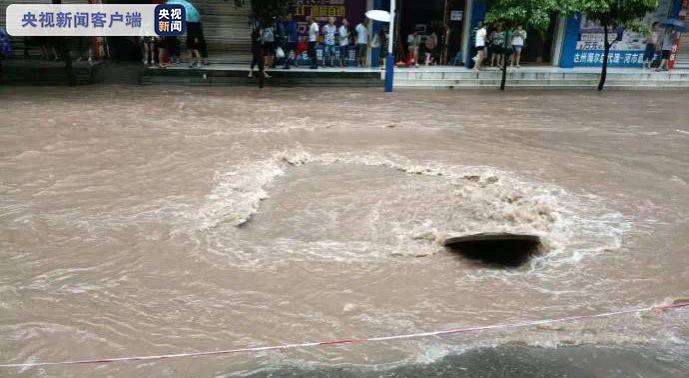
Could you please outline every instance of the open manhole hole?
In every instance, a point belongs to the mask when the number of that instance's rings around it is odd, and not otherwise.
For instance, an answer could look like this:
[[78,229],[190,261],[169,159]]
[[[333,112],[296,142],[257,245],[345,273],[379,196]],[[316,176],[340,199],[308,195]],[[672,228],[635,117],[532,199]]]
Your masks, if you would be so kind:
[[479,234],[469,235],[448,238],[444,241],[444,245],[448,248],[459,253],[464,257],[490,265],[504,267],[517,267],[527,262],[533,255],[537,253],[540,242],[540,238],[534,235],[503,233],[483,233]]

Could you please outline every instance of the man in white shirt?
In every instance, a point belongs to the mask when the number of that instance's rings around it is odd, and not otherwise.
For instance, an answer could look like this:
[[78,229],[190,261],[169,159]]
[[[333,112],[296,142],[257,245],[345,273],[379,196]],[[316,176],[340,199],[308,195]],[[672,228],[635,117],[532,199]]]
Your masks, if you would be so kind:
[[311,61],[311,69],[317,69],[318,67],[317,57],[316,50],[317,40],[318,42],[319,27],[318,23],[314,20],[312,16],[308,16],[307,20],[309,24],[309,49],[308,54]]
[[355,30],[357,37],[357,61],[359,67],[363,67],[366,62],[366,54],[368,42],[368,31],[365,25],[361,22],[356,26]]
[[345,68],[347,60],[347,48],[349,45],[349,38],[350,34],[349,29],[349,24],[347,19],[342,19],[342,25],[339,27],[338,32],[340,51],[340,66]]
[[475,63],[474,70],[479,71],[485,58],[485,54],[486,42],[487,31],[482,21],[479,21],[478,26],[477,24],[478,29],[476,33],[475,47],[478,54],[474,57]]

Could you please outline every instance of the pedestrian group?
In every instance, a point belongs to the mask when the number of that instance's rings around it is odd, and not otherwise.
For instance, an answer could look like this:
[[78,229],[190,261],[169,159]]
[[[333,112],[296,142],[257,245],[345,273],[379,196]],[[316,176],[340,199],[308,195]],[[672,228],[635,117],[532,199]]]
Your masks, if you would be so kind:
[[[249,78],[254,76],[254,67],[260,66],[261,61],[264,67],[276,68],[280,59],[285,70],[293,66],[299,66],[300,57],[304,54],[308,57],[309,67],[314,70],[323,67],[343,67],[347,66],[349,50],[354,49],[355,53],[354,57],[356,66],[363,67],[366,63],[366,52],[369,45],[370,31],[364,22],[360,22],[352,30],[347,19],[342,19],[338,25],[335,17],[328,17],[326,24],[320,25],[313,16],[306,17],[308,38],[305,44],[300,43],[298,36],[298,24],[289,14],[286,20],[282,21],[276,18],[272,24],[262,28],[256,25],[252,28],[252,63],[250,67]],[[317,54],[318,45],[321,45],[323,54],[320,66]],[[269,77],[265,70],[258,68],[265,77]]]
[[479,71],[486,65],[493,67],[503,68],[506,65],[516,68],[521,68],[521,56],[527,40],[527,33],[521,24],[517,24],[514,28],[509,29],[505,29],[502,23],[496,23],[493,27],[490,34],[482,21],[479,21],[475,34],[475,48],[476,54],[473,58],[475,71]]

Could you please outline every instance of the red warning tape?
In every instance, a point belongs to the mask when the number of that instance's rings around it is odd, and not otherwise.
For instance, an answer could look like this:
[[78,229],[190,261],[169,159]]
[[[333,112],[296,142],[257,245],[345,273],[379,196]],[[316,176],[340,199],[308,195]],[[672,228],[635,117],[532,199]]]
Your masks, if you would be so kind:
[[481,326],[418,333],[356,339],[349,339],[277,345],[272,346],[256,347],[200,352],[159,355],[122,357],[67,361],[0,364],[0,367],[10,368],[14,367],[21,368],[57,365],[98,364],[128,361],[161,360],[175,358],[220,355],[247,352],[258,352],[322,346],[333,346],[349,344],[406,339],[474,332],[499,329],[519,328],[540,325],[575,321],[589,319],[611,317],[621,315],[673,309],[684,307],[689,307],[689,301],[682,301],[673,303],[633,309],[624,310],[588,315],[583,315],[560,318]]

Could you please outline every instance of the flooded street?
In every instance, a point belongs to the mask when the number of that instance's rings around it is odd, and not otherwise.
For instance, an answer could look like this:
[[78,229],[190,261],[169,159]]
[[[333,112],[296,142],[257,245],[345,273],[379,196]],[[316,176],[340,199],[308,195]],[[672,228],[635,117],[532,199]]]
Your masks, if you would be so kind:
[[[23,363],[206,351],[312,341],[382,336],[589,314],[664,303],[689,295],[689,97],[686,92],[467,91],[411,91],[385,95],[382,90],[207,88],[91,86],[74,89],[0,87],[0,363]],[[227,374],[258,374],[273,369],[311,369],[349,367],[371,372],[429,363],[492,346],[519,345],[530,347],[601,346],[650,349],[672,368],[660,376],[683,376],[689,369],[689,310],[420,339],[181,359],[3,370],[0,376],[215,376]],[[501,269],[477,264],[441,247],[448,235],[492,231],[535,233],[544,240],[540,255],[517,269]]]

